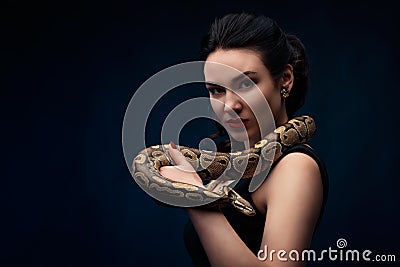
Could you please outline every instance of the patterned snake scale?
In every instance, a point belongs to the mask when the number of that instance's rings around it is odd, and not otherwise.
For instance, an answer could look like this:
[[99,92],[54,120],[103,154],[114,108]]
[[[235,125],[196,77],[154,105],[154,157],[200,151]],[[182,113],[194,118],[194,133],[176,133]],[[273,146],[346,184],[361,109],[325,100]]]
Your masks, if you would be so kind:
[[[168,144],[152,146],[143,150],[134,158],[132,166],[132,175],[137,184],[144,190],[159,195],[167,196],[171,199],[179,198],[187,203],[196,203],[195,206],[203,205],[203,208],[218,209],[226,205],[231,205],[245,215],[254,216],[255,210],[250,203],[228,186],[239,179],[248,179],[268,168],[275,161],[282,156],[284,151],[295,144],[304,143],[312,137],[316,130],[314,119],[308,116],[300,116],[292,119],[266,136],[249,149],[237,152],[225,153],[203,150],[180,146],[180,151],[191,164],[205,184],[205,188],[185,183],[173,181],[161,175],[159,169],[163,166],[172,166],[173,162],[166,151],[170,148]],[[260,160],[261,164],[257,167]]]

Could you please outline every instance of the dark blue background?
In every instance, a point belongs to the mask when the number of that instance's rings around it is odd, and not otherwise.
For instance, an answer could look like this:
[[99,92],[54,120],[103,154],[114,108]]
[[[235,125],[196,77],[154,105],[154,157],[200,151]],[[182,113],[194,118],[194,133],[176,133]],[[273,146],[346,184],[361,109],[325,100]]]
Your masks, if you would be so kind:
[[[306,104],[298,114],[310,114],[317,120],[318,134],[312,143],[327,164],[330,177],[330,195],[323,220],[314,238],[313,247],[318,250],[335,247],[337,238],[345,238],[352,249],[371,249],[374,253],[395,254],[399,260],[399,149],[398,115],[399,33],[394,5],[383,2],[372,4],[331,1],[315,4],[288,1],[236,2],[218,3],[214,1],[123,3],[97,1],[24,3],[20,1],[6,1],[1,8],[1,91],[2,145],[0,266],[190,266],[190,260],[183,246],[182,229],[187,217],[182,210],[159,207],[132,180],[124,160],[121,143],[121,131],[124,112],[136,88],[152,75],[168,66],[196,59],[200,40],[216,16],[235,11],[257,11],[277,20],[286,31],[297,34],[306,45],[312,68],[310,89]],[[361,263],[325,262],[322,266],[361,266]],[[395,265],[383,262],[380,266]]]

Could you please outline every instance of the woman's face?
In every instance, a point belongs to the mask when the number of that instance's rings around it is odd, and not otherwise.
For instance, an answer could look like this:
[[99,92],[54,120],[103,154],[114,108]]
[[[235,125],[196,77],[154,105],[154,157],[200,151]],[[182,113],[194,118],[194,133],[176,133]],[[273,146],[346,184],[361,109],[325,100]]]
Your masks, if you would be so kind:
[[210,53],[205,64],[204,70],[206,86],[209,91],[211,101],[211,105],[220,122],[234,139],[238,141],[245,142],[249,141],[249,146],[253,145],[269,132],[273,130],[276,124],[279,125],[287,121],[287,117],[284,103],[281,99],[280,90],[280,85],[274,82],[269,71],[263,63],[257,52],[246,49],[232,49],[226,50],[220,49]]

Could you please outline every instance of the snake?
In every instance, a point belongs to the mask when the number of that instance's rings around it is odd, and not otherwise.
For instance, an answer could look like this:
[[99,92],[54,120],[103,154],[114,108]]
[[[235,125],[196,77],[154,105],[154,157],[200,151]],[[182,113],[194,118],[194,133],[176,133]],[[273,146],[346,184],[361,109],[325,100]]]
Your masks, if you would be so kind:
[[135,181],[141,188],[162,200],[166,197],[174,203],[187,203],[207,209],[214,210],[230,205],[243,214],[253,217],[256,213],[254,207],[234,190],[232,185],[240,179],[250,179],[268,169],[271,164],[279,159],[287,149],[295,145],[307,142],[314,134],[316,130],[315,122],[312,117],[306,115],[295,117],[275,129],[264,137],[250,148],[240,151],[225,153],[183,146],[179,146],[179,151],[192,166],[203,182],[204,187],[182,182],[175,181],[161,175],[160,168],[164,166],[171,166],[175,164],[168,154],[169,144],[149,146],[138,153],[133,160],[131,173]]

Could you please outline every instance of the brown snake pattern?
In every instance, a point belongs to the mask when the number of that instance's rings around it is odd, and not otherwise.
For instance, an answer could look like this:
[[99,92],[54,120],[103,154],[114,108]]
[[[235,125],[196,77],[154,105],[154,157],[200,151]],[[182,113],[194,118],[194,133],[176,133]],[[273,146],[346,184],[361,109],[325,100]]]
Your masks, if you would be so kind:
[[[143,150],[134,158],[132,166],[132,174],[134,179],[141,188],[156,198],[168,203],[174,203],[180,207],[183,199],[185,203],[193,203],[185,206],[196,206],[203,205],[207,208],[219,208],[225,205],[231,205],[244,214],[251,216],[255,215],[255,210],[250,203],[229,187],[239,178],[248,179],[267,169],[275,161],[282,156],[284,151],[295,144],[304,143],[312,137],[316,130],[314,119],[309,116],[300,116],[292,119],[266,136],[249,149],[230,153],[223,153],[180,146],[180,151],[197,172],[205,184],[205,188],[185,183],[173,181],[161,175],[159,169],[163,166],[172,166],[173,163],[167,152],[169,148],[169,144],[152,146]],[[170,200],[165,201],[164,196]]]

